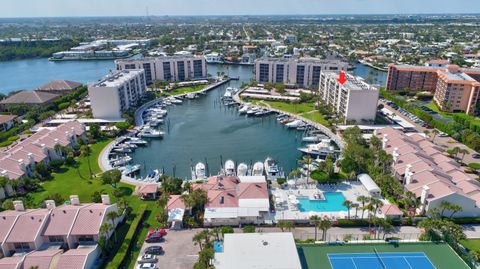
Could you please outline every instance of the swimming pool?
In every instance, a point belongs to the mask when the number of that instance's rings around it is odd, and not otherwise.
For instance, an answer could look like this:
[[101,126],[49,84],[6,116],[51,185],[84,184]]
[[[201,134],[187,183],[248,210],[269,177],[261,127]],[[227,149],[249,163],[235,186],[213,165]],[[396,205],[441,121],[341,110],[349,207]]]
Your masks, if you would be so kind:
[[345,200],[345,198],[341,192],[324,192],[325,200],[311,200],[307,197],[303,196],[296,197],[299,202],[298,208],[302,212],[311,212],[309,211],[318,212],[328,212],[347,211],[348,209],[342,204]]
[[221,241],[214,241],[213,244],[214,251],[217,253],[219,253],[223,252],[223,242]]

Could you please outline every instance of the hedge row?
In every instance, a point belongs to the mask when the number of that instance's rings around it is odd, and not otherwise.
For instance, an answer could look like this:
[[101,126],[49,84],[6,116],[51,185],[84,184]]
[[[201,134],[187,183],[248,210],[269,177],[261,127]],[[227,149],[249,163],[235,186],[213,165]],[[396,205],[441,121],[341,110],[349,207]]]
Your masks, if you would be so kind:
[[129,229],[118,251],[113,259],[106,267],[108,269],[115,269],[122,268],[122,265],[126,259],[128,254],[130,251],[135,241],[135,237],[139,229],[140,225],[139,225],[144,217],[147,206],[146,204],[142,204],[138,209],[137,213],[131,224]]

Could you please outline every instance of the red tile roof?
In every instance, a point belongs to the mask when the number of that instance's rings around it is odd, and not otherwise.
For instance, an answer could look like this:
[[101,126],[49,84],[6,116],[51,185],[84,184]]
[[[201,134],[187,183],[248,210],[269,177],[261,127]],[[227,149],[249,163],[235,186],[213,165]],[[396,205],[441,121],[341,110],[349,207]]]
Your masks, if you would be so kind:
[[5,242],[12,243],[29,242],[33,242],[39,234],[41,230],[49,215],[50,210],[44,209],[37,209],[28,212],[19,216]]
[[60,250],[44,250],[42,251],[35,251],[27,255],[26,256],[23,264],[23,268],[27,269],[30,268],[44,269],[57,268],[56,265],[56,259],[60,258],[61,253],[64,251]]

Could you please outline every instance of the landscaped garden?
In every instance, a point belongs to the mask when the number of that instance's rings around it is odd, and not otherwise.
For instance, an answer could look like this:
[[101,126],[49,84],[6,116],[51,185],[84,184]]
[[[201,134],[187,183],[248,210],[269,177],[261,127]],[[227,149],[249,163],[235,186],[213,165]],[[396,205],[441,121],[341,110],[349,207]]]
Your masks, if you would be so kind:
[[324,115],[319,112],[315,107],[314,102],[298,103],[293,103],[295,102],[289,103],[276,101],[258,100],[253,100],[252,103],[259,106],[269,107],[287,112],[293,114],[300,115],[305,118],[320,124],[327,126],[331,124],[325,119]]
[[173,89],[174,90],[163,92],[171,95],[177,95],[182,94],[199,91],[207,87],[208,85],[204,84],[206,85],[202,85],[190,86],[180,87]]

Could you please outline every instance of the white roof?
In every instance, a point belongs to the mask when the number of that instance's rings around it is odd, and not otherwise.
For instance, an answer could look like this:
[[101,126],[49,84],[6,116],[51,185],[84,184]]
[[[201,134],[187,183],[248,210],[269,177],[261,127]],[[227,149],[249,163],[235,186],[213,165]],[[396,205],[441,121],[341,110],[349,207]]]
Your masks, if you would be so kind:
[[255,208],[261,211],[268,211],[269,209],[269,199],[267,199],[263,198],[265,199],[239,199],[239,207],[242,208]]
[[228,208],[205,208],[204,219],[208,220],[215,219],[237,218],[240,217],[256,217],[260,216],[260,211],[268,211],[268,208],[260,207],[230,207]]
[[265,176],[240,176],[238,177],[241,183],[266,183],[266,181]]
[[357,177],[366,189],[370,192],[379,192],[381,191],[379,187],[378,186],[368,174],[359,174]]
[[219,253],[215,253],[215,258],[214,265],[216,269],[243,269],[247,268],[264,269],[302,269],[301,264],[292,233],[242,233],[240,234],[225,234],[223,246],[223,252]]
[[176,208],[169,210],[168,215],[168,220],[169,222],[176,221],[183,221],[183,218],[185,210],[181,208]]

